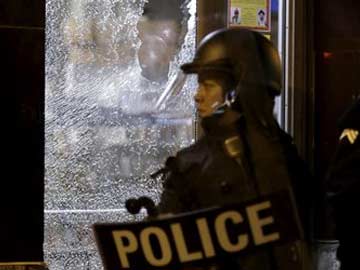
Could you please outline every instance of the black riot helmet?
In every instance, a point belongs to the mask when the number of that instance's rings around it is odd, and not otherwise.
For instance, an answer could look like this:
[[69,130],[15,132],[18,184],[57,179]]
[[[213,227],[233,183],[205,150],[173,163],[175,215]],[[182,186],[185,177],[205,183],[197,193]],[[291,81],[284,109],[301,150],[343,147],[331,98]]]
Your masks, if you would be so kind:
[[209,34],[201,41],[196,52],[194,60],[181,66],[182,70],[186,73],[198,73],[208,71],[214,71],[225,72],[232,75],[237,84],[256,85],[261,86],[266,88],[272,96],[276,96],[280,94],[281,88],[281,66],[279,56],[277,50],[270,41],[258,32],[240,28],[234,28],[232,29],[224,29],[218,30]]

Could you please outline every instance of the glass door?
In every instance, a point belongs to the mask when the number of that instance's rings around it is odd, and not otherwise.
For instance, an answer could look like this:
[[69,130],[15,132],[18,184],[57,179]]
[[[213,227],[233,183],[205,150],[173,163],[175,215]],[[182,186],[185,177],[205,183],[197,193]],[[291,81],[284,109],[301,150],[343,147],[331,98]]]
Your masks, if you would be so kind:
[[146,195],[158,201],[162,182],[148,177],[162,166],[166,158],[194,141],[194,117],[193,92],[196,88],[196,82],[192,79],[185,80],[179,69],[180,64],[189,61],[194,55],[196,36],[196,0],[46,0],[46,54],[45,167],[45,258],[51,270],[77,270],[102,269],[101,264],[92,234],[91,225],[96,222],[122,222],[135,219],[124,210],[124,203],[127,198]]

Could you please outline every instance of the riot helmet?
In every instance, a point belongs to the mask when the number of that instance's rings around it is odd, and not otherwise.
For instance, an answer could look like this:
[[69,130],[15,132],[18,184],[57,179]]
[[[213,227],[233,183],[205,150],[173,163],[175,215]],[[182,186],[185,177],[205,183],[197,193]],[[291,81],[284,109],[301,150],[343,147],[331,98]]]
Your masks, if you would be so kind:
[[218,30],[207,35],[200,43],[197,50],[193,61],[180,66],[185,73],[197,73],[209,71],[217,71],[231,74],[237,84],[256,85],[264,87],[268,90],[271,96],[276,96],[280,94],[281,88],[281,70],[280,59],[277,50],[270,41],[258,32],[240,28],[224,29]]

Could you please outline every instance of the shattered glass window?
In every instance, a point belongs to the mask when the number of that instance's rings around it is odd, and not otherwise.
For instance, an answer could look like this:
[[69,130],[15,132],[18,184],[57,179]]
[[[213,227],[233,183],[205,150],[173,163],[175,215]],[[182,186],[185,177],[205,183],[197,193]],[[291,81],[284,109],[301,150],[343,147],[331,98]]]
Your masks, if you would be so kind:
[[166,158],[194,141],[194,125],[195,111],[192,97],[196,86],[196,79],[182,74],[178,66],[191,60],[195,51],[195,22],[196,0],[46,0],[46,32],[45,163],[45,241],[44,245],[45,259],[51,270],[83,270],[102,269],[91,228],[94,222],[123,222],[141,218],[129,215],[124,209],[125,199],[146,195],[158,202],[162,183],[149,177],[162,166]]

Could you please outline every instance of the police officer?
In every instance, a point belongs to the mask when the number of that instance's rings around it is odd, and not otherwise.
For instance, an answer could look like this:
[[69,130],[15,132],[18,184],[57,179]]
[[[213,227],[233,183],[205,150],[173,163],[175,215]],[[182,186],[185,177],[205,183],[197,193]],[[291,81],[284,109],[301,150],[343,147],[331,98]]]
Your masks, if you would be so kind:
[[[297,154],[288,135],[280,129],[273,115],[274,99],[281,92],[281,70],[279,56],[272,43],[258,33],[243,29],[223,29],[210,34],[200,43],[193,61],[182,66],[184,73],[194,73],[198,75],[198,87],[195,97],[196,104],[204,132],[204,136],[191,146],[182,150],[174,157],[168,158],[165,168],[161,170],[164,178],[164,190],[157,210],[162,214],[185,212],[208,207],[240,202],[285,189],[292,193],[291,174],[287,157],[289,153],[297,158]],[[240,260],[229,260],[225,263],[217,264],[220,269],[266,270],[281,269],[304,269],[301,256],[299,243],[292,244],[257,253]]]
[[347,111],[339,121],[339,125],[340,133],[338,145],[331,165],[328,172],[326,189],[327,193],[327,198],[330,206],[333,211],[333,216],[335,223],[335,235],[340,243],[337,253],[337,257],[340,261],[342,270],[352,269],[359,264],[357,257],[359,252],[353,247],[358,245],[360,241],[359,233],[360,223],[357,216],[360,199],[360,120],[360,97]]

